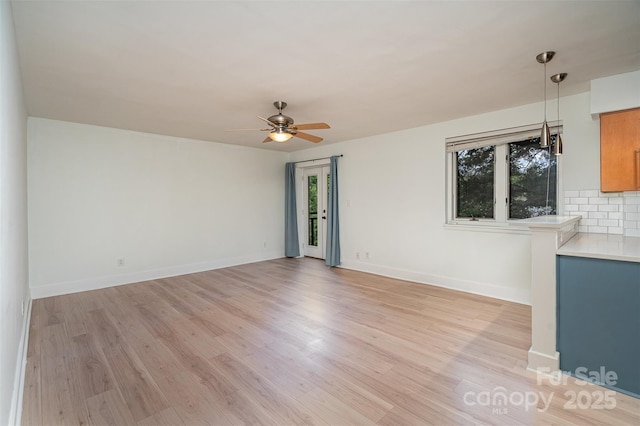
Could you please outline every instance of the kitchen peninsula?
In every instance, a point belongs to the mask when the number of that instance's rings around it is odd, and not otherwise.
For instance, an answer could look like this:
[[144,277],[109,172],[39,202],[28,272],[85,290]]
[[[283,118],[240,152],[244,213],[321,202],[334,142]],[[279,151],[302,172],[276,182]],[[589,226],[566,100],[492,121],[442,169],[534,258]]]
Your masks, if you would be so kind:
[[586,371],[606,371],[615,376],[615,380],[600,384],[640,398],[640,238],[617,235],[577,233],[579,217],[555,216],[543,216],[513,222],[513,226],[527,226],[531,231],[532,281],[531,285],[532,303],[532,344],[529,354],[528,368],[539,373],[553,373],[559,370],[572,375]]

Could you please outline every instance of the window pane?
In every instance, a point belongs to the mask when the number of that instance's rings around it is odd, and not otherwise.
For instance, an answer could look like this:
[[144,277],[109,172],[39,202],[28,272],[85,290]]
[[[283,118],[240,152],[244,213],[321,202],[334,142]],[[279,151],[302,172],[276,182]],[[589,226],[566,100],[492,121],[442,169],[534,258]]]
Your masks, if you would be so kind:
[[[556,193],[557,161],[556,156],[549,152],[551,150],[539,147],[539,138],[509,144],[509,168],[510,172],[509,183],[509,219],[520,219],[544,215],[556,215]],[[555,134],[552,138],[552,144],[555,139]]]
[[310,246],[318,246],[318,222],[317,202],[318,178],[316,174],[312,176],[308,176],[308,235],[307,244]]
[[459,151],[456,153],[457,159],[457,179],[456,216],[460,218],[494,218],[494,184],[495,146],[488,146],[479,148]]

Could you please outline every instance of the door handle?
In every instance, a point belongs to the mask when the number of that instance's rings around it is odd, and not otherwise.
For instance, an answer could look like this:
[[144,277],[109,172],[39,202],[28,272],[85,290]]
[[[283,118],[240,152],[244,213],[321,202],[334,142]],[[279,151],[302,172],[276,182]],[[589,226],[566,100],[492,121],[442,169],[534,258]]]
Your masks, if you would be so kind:
[[322,219],[326,219],[326,216],[322,216]]

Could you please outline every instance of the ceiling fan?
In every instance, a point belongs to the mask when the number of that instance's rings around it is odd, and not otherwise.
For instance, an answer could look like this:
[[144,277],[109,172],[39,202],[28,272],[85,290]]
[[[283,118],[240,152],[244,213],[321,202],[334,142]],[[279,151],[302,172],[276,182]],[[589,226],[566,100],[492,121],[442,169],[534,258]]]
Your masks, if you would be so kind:
[[289,140],[294,136],[315,143],[321,142],[323,138],[300,131],[300,130],[327,129],[331,127],[326,123],[318,123],[294,124],[294,120],[290,117],[282,114],[282,110],[288,105],[283,101],[276,101],[272,104],[278,109],[278,114],[265,118],[258,116],[256,117],[265,122],[271,127],[259,129],[234,129],[225,131],[241,131],[248,130],[269,131],[269,135],[263,142],[269,142],[273,141],[280,142],[285,142]]

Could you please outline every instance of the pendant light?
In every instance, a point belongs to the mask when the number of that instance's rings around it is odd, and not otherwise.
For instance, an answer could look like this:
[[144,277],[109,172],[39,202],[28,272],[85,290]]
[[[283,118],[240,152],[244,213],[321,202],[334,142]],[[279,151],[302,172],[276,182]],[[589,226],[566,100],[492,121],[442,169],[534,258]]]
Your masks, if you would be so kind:
[[[560,96],[559,95],[559,86],[562,81],[567,77],[567,73],[558,73],[550,77],[551,81],[557,84],[557,114],[558,126],[560,122],[559,107]],[[556,137],[556,141],[554,147],[554,154],[557,156],[563,154],[563,149],[561,136],[559,130],[559,126],[558,131]]]
[[552,60],[555,54],[555,51],[546,51],[536,56],[536,60],[540,63],[544,64],[544,118],[543,125],[541,130],[540,145],[543,148],[548,148],[550,145],[550,131],[547,123],[546,116],[546,64]]

